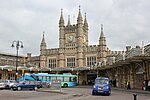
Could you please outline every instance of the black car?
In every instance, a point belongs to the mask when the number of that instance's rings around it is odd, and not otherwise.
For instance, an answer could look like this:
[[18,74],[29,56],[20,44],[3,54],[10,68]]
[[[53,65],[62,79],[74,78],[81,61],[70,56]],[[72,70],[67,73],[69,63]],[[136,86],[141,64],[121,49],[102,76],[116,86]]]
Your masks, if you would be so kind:
[[19,83],[12,86],[11,89],[14,90],[19,90],[17,91],[24,90],[37,90],[43,86],[39,83],[41,82],[35,81],[21,81],[23,82],[19,82]]

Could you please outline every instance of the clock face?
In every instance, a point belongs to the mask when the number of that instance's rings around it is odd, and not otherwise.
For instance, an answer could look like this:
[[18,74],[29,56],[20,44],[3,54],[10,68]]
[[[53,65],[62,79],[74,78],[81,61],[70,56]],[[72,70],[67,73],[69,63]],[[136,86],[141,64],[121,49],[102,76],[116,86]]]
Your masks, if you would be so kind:
[[72,42],[73,40],[73,35],[69,35],[67,39],[69,41],[67,42]]

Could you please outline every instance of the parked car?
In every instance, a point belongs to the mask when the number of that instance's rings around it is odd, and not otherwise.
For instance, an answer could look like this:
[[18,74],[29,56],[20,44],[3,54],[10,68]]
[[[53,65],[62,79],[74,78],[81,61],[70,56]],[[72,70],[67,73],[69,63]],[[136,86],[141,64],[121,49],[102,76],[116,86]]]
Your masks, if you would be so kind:
[[104,94],[109,95],[111,94],[111,86],[109,82],[109,78],[105,77],[98,77],[95,79],[95,83],[92,90],[92,95],[100,94]]
[[0,89],[8,89],[9,88],[8,81],[6,80],[0,80]]
[[42,87],[41,83],[40,85],[39,82],[35,81],[21,81],[20,83],[16,84],[11,87],[12,90],[19,90],[17,91],[24,90],[37,90]]
[[13,80],[0,80],[0,89],[10,89],[12,85],[17,84],[17,81]]
[[18,83],[16,80],[6,80],[7,83],[6,83],[9,87],[10,88],[14,85]]

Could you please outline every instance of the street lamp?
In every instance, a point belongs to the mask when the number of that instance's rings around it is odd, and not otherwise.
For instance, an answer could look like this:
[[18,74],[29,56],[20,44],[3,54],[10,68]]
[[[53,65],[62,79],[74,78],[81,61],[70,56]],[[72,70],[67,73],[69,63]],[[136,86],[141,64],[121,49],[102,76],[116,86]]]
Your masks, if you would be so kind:
[[18,53],[19,47],[23,48],[23,42],[18,40],[14,40],[12,43],[11,47],[15,47],[16,46],[17,53],[16,56],[16,68],[15,72],[16,70],[15,80],[17,80],[18,70],[17,72],[18,62]]

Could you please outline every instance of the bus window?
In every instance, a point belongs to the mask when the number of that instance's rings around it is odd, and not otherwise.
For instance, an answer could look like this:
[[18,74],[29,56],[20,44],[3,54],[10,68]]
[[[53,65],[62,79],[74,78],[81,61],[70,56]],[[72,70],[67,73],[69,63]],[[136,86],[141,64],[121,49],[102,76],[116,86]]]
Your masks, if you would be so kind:
[[51,80],[56,80],[56,77],[55,76],[51,76]]
[[51,80],[51,76],[48,77],[49,81],[48,79],[49,82]]
[[46,81],[46,76],[43,76],[43,80]]
[[63,77],[59,76],[58,75],[57,80],[59,80],[63,81]]
[[77,81],[76,77],[69,77],[69,82],[76,82]]
[[77,77],[71,77],[73,78],[73,82],[77,82]]
[[44,80],[48,81],[48,76],[44,76],[47,78]]
[[42,77],[43,76],[38,76],[39,80],[43,80]]
[[64,75],[64,80],[65,82],[69,82],[69,77],[65,77]]

